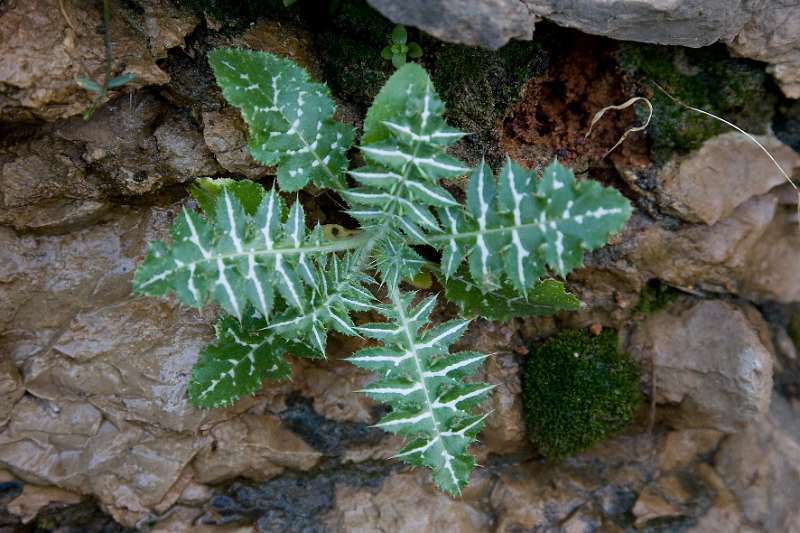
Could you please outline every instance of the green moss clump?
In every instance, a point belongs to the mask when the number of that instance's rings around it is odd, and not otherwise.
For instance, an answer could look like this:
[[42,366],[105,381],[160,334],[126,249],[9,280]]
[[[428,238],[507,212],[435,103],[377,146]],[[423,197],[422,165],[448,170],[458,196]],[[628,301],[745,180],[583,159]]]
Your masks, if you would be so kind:
[[[336,12],[317,28],[316,50],[323,63],[324,78],[336,95],[360,107],[361,113],[365,112],[380,89],[395,70],[391,63],[381,57],[381,51],[386,45],[394,24],[380,14],[362,0],[343,0],[338,3]],[[414,30],[409,30],[409,40],[416,36]]]
[[679,297],[681,292],[667,285],[660,280],[654,279],[647,283],[643,288],[640,294],[640,298],[634,310],[636,312],[645,316],[649,316],[667,307]]
[[216,19],[221,20],[229,20],[236,19],[252,21],[266,15],[288,9],[284,5],[282,0],[181,0],[180,4],[185,6],[193,10],[199,14],[207,14]]
[[436,51],[432,77],[439,93],[447,104],[447,114],[452,123],[468,132],[483,133],[493,129],[497,120],[505,115],[510,106],[518,100],[522,87],[532,75],[545,72],[548,62],[547,56],[539,43],[514,41],[495,52],[461,45],[443,45]]
[[680,47],[629,43],[622,43],[618,56],[620,66],[636,80],[642,80],[652,91],[651,101],[654,107],[654,114],[648,130],[656,163],[661,164],[671,159],[674,153],[687,153],[698,148],[706,139],[730,129],[715,119],[688,110],[672,101],[647,80],[656,82],[672,95],[687,104],[704,110],[731,121],[753,133],[764,133],[772,117],[776,99],[767,89],[767,77],[764,65],[753,61],[731,58],[723,45],[694,49]]
[[631,421],[641,402],[638,367],[627,355],[617,350],[618,334],[613,330],[605,330],[598,336],[592,336],[586,331],[567,330],[548,339],[529,354],[526,361],[523,383],[523,405],[531,440],[546,458],[557,460],[587,449],[622,429]]

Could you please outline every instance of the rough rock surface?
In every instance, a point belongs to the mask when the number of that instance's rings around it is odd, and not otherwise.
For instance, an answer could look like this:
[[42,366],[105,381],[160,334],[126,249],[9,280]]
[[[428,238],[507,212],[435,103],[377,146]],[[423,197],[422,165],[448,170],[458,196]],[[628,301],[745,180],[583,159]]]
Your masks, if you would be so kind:
[[502,0],[414,0],[402,2],[391,0],[368,0],[370,4],[394,22],[417,27],[442,40],[469,45],[479,45],[492,49],[497,49],[512,39],[530,39],[537,19],[525,2]]
[[253,179],[261,178],[269,173],[269,169],[255,161],[251,156],[247,142],[247,128],[238,111],[231,108],[227,108],[217,111],[207,111],[202,113],[203,127],[203,136],[206,144],[213,153],[216,160],[222,168],[229,172]]
[[736,54],[771,64],[772,73],[779,83],[785,95],[790,98],[800,98],[800,48],[797,37],[800,32],[800,6],[795,2],[775,2],[763,0],[748,0],[743,3],[748,15],[742,29],[732,38],[728,38],[728,45]]
[[766,325],[755,309],[718,300],[705,300],[698,302],[687,302],[674,304],[637,325],[626,349],[644,366],[651,369],[646,379],[655,390],[655,399],[658,404],[665,404],[675,412],[668,421],[676,427],[707,428],[732,432],[761,417],[768,410],[772,389],[772,358]]
[[628,238],[623,237],[622,254],[628,260],[617,267],[624,270],[635,269],[643,275],[659,278],[674,286],[693,292],[700,290],[724,293],[734,293],[755,301],[794,302],[800,300],[800,257],[794,252],[800,245],[800,235],[797,231],[796,196],[786,196],[777,191],[752,198],[735,209],[731,215],[711,226],[703,224],[687,225],[671,229],[664,225],[643,223],[642,219],[635,218],[628,228]]
[[[731,215],[735,208],[751,198],[765,193],[774,187],[786,182],[785,178],[759,147],[741,133],[733,132],[714,137],[702,145],[700,149],[685,157],[677,158],[666,165],[658,175],[656,193],[659,205],[687,221],[712,224]],[[791,176],[796,169],[800,169],[800,155],[774,137],[762,135],[756,139],[773,155],[784,170]]]
[[441,531],[450,530],[469,533],[486,531],[491,523],[489,517],[465,501],[447,497],[420,479],[417,474],[398,474],[384,480],[379,490],[369,489],[362,489],[346,486],[338,486],[335,495],[337,509],[325,520],[330,530],[366,533],[376,531]]
[[[49,120],[67,117],[86,111],[94,96],[77,85],[75,80],[80,77],[101,81],[105,71],[105,50],[101,28],[102,15],[96,4],[72,0],[45,0],[39,1],[11,0],[0,8],[0,121],[16,121],[35,118]],[[142,1],[141,12],[130,12],[119,3],[112,3],[111,26],[115,73],[130,72],[137,78],[126,85],[126,89],[169,82],[169,76],[156,65],[156,60],[165,57],[167,50],[181,44],[185,35],[192,31],[198,21],[192,14],[176,10],[170,2],[163,0]]]
[[747,430],[727,438],[720,447],[715,458],[718,473],[738,501],[744,516],[748,521],[765,531],[800,531],[800,511],[796,504],[800,495],[800,446],[797,409],[793,410],[784,402],[775,400],[771,407],[769,417],[755,422]]
[[416,0],[399,2],[392,0],[369,0],[370,4],[395,22],[415,26],[443,40],[495,49],[513,39],[530,38],[536,22],[543,18],[564,26],[620,40],[698,47],[720,41],[727,42],[738,55],[771,63],[774,74],[788,98],[800,98],[800,48],[796,37],[800,31],[800,6],[778,0],[679,0],[671,2],[625,0],[614,2],[591,0],[494,0],[490,2],[478,0]]
[[[714,291],[758,301],[800,301],[796,198],[746,144],[725,135],[672,166],[685,173],[637,176],[626,191],[640,209],[625,231],[567,281],[587,306],[576,313],[498,323],[475,320],[456,348],[494,353],[480,378],[497,386],[484,408],[494,410],[474,451],[480,465],[462,498],[450,499],[435,491],[427,471],[414,471],[391,459],[402,440],[371,427],[385,411],[373,401],[355,393],[374,377],[342,360],[364,341],[331,335],[327,361],[293,361],[293,381],[266,384],[260,393],[224,410],[198,411],[186,402],[185,384],[198,351],[211,337],[216,309],[195,312],[171,302],[130,296],[130,276],[150,239],[163,237],[178,208],[187,204],[182,184],[200,175],[268,175],[247,154],[241,120],[222,100],[203,58],[212,46],[245,45],[294,57],[319,78],[337,68],[318,32],[331,31],[302,23],[301,2],[286,16],[217,30],[211,18],[181,44],[196,21],[157,0],[122,3],[113,14],[117,70],[141,60],[153,70],[152,87],[138,88],[101,106],[88,123],[75,116],[89,101],[72,86],[74,52],[86,53],[95,70],[103,66],[96,12],[76,0],[62,2],[77,29],[76,43],[56,0],[40,16],[53,64],[45,79],[42,49],[32,49],[30,79],[12,87],[0,76],[0,450],[0,533],[30,520],[41,526],[93,532],[117,528],[98,506],[120,524],[155,531],[319,531],[323,530],[604,531],[669,528],[691,531],[791,531],[800,518],[792,504],[800,490],[800,433],[797,397],[778,388],[766,413],[771,344],[753,307],[738,300],[690,300],[642,322],[633,333],[646,366],[646,350],[681,358],[681,377],[668,380],[672,367],[657,371],[659,401],[685,397],[701,407],[689,425],[666,403],[658,404],[656,426],[649,433],[646,407],[626,433],[559,464],[543,463],[528,441],[522,418],[520,371],[530,343],[565,327],[617,327],[632,320],[640,291],[653,276],[693,292]],[[531,166],[554,155],[623,189],[611,164],[597,162],[619,134],[611,128],[580,142],[594,108],[620,96],[623,86],[607,47],[594,48],[597,39],[553,28],[554,42],[537,42],[536,77],[512,111],[487,123],[507,149]],[[471,31],[529,38],[535,16],[524,2],[515,2],[500,32],[487,25],[504,4],[498,0]],[[0,32],[0,48],[20,57],[16,39],[28,38],[32,22],[19,17],[31,4],[10,0],[0,6],[1,25],[15,19],[26,34]],[[647,141],[631,137],[615,159],[618,169],[648,166]],[[355,18],[357,30],[347,37],[378,50],[364,19]],[[422,58],[435,73],[440,45],[430,44]],[[350,111],[367,103],[341,101],[339,117],[355,123]],[[707,14],[718,26],[703,37],[716,39],[730,21]],[[511,73],[493,68],[487,73],[500,88]],[[451,319],[454,309],[441,304],[435,320]],[[783,362],[784,382],[790,382],[796,363]],[[461,1],[457,17],[469,17],[471,2]],[[797,157],[775,144],[788,167]],[[350,72],[362,72],[365,63],[345,63]],[[761,374],[737,363],[761,362]],[[706,166],[730,176],[716,182]],[[636,185],[648,179],[658,182],[649,191]],[[1,68],[22,64],[3,55]]]
[[[105,222],[62,236],[19,237],[6,228],[0,234],[0,263],[3,267],[0,286],[0,350],[4,354],[3,407],[9,422],[0,432],[0,462],[26,483],[54,485],[82,494],[95,494],[117,519],[131,525],[148,513],[172,506],[192,479],[207,483],[243,476],[261,480],[276,476],[285,469],[308,470],[316,465],[321,455],[275,418],[287,409],[285,397],[256,407],[252,398],[226,410],[200,411],[189,406],[185,396],[186,381],[198,350],[211,338],[211,318],[161,301],[130,297],[130,275],[148,240],[159,237],[175,213],[175,207],[119,210]],[[318,409],[333,416],[371,419],[358,403],[344,404],[358,384],[340,379],[328,369],[311,369],[295,372],[308,387],[302,392],[319,400]],[[251,414],[229,419],[252,406]],[[342,387],[337,396],[333,384]],[[24,389],[16,369],[21,371]]]
[[120,98],[98,110],[88,123],[76,117],[38,131],[30,138],[15,142],[13,138],[0,142],[0,222],[21,230],[58,231],[96,220],[110,208],[110,198],[145,194],[199,176],[216,174],[220,168],[203,140],[203,135],[186,112],[169,108],[162,99],[146,91],[133,96]]

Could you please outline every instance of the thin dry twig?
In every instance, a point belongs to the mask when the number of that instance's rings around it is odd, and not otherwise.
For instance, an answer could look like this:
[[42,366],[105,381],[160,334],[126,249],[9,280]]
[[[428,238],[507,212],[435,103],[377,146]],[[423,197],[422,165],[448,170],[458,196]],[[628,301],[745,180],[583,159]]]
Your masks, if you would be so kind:
[[76,34],[78,33],[76,28],[68,15],[64,5],[64,0],[60,0],[58,2],[61,13],[67,24]]
[[606,106],[595,114],[591,122],[589,129],[584,137],[587,138],[590,136],[594,126],[604,115],[608,110],[623,110],[641,101],[645,103],[648,109],[649,113],[647,118],[643,124],[627,129],[611,149],[608,150],[603,156],[604,159],[621,144],[627,137],[631,133],[641,131],[647,128],[653,115],[653,106],[647,98],[638,96],[629,99],[622,104]]

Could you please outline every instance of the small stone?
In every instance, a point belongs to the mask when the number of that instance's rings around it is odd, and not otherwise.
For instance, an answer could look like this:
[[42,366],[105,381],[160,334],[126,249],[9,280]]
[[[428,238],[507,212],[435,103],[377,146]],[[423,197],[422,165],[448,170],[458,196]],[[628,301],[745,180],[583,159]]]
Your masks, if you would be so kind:
[[396,474],[384,480],[378,491],[344,485],[336,485],[336,508],[327,516],[326,524],[332,531],[345,531],[357,533],[367,533],[377,531],[412,531],[416,532],[431,531],[455,531],[467,533],[486,531],[490,524],[490,518],[464,500],[451,498],[438,491],[429,483],[422,483],[418,474]]
[[3,357],[0,361],[0,427],[2,427],[8,420],[17,402],[24,394],[25,390],[22,384],[20,375],[10,359]]
[[203,125],[203,135],[207,146],[213,153],[219,165],[229,172],[242,175],[250,179],[257,179],[266,175],[270,172],[269,168],[254,160],[250,153],[247,141],[248,135],[247,127],[236,109],[228,107],[218,111],[204,111],[202,115]]
[[[767,326],[753,309],[724,301],[705,300],[697,302],[676,303],[639,324],[633,333],[628,349],[632,356],[648,367],[655,364],[656,402],[674,407],[676,411],[670,414],[670,421],[675,427],[706,428],[732,433],[767,412],[771,396],[772,378],[772,354],[762,339]],[[644,378],[648,380],[651,372],[644,372]]]
[[713,451],[723,436],[719,431],[702,429],[689,429],[669,432],[658,457],[658,468],[663,472],[686,467],[699,455]]
[[7,504],[7,509],[10,513],[19,517],[23,523],[27,523],[34,519],[40,510],[51,504],[60,504],[65,505],[76,504],[81,501],[81,495],[55,487],[43,487],[30,484],[26,484],[21,494]]
[[[714,137],[705,142],[700,149],[687,156],[671,161],[657,176],[658,186],[656,193],[659,204],[687,221],[713,225],[718,221],[731,215],[737,207],[752,197],[766,193],[775,186],[785,183],[786,179],[756,143],[738,132],[731,132]],[[773,136],[758,136],[757,140],[774,156],[783,169],[791,175],[794,168],[800,167],[800,155]]]
[[655,519],[675,517],[680,516],[682,513],[671,504],[648,487],[641,493],[634,506],[632,511],[636,519],[635,523],[638,528],[650,521]]
[[800,509],[797,504],[800,499],[800,420],[782,396],[776,395],[773,399],[768,416],[756,420],[744,430],[725,439],[714,458],[715,470],[735,498],[746,520],[762,531],[778,531],[795,532],[800,521]]
[[211,430],[213,442],[198,454],[194,462],[195,478],[200,483],[215,483],[239,477],[263,481],[272,478],[287,468],[298,470],[307,470],[316,465],[321,457],[321,453],[313,449],[298,436],[284,427],[278,418],[270,415],[259,416],[243,415],[238,418],[220,423]]

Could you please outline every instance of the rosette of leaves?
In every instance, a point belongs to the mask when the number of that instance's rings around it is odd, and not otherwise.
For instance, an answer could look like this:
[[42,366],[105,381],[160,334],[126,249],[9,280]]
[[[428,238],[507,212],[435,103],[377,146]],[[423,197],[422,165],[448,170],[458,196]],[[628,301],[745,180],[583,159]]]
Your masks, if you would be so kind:
[[[465,378],[477,372],[487,355],[449,349],[470,324],[462,319],[436,325],[430,319],[437,297],[404,291],[404,280],[419,279],[420,272],[434,271],[446,289],[445,296],[459,304],[465,317],[507,318],[575,309],[579,303],[558,281],[544,278],[551,274],[563,276],[581,264],[583,252],[602,246],[630,215],[630,204],[617,192],[591,181],[576,181],[571,171],[554,161],[540,178],[509,160],[497,175],[483,162],[475,170],[446,152],[464,134],[448,125],[443,117],[444,106],[424,69],[411,63],[397,70],[377,96],[366,118],[359,148],[366,164],[351,171],[345,155],[353,140],[353,129],[333,120],[334,105],[325,86],[313,81],[299,65],[267,53],[217,48],[208,59],[228,101],[239,108],[250,128],[250,150],[258,160],[277,166],[277,185],[268,190],[250,181],[201,179],[189,187],[201,210],[182,209],[166,242],[154,241],[133,279],[136,294],[171,296],[195,308],[214,302],[226,312],[216,325],[217,339],[201,351],[188,388],[190,400],[200,407],[221,407],[258,390],[263,378],[282,379],[291,375],[287,355],[324,358],[329,331],[375,340],[375,344],[350,356],[350,362],[376,372],[376,380],[361,391],[392,408],[376,425],[409,439],[396,458],[432,469],[434,482],[449,494],[460,494],[475,464],[468,450],[488,415],[476,411],[491,387]],[[291,192],[311,182],[331,189],[348,203],[348,212],[361,226],[337,233],[307,224],[304,209]],[[464,205],[455,199],[442,180],[470,175]],[[371,310],[386,320],[359,326],[352,313]],[[418,250],[423,245],[440,252],[440,262],[423,259]],[[497,301],[504,301],[501,311],[492,311]],[[357,186],[347,186],[347,175]]]
[[384,59],[391,61],[395,68],[400,68],[407,62],[407,58],[418,59],[424,54],[421,47],[417,42],[408,42],[407,29],[401,25],[396,25],[389,37],[389,44],[383,48],[381,54]]

